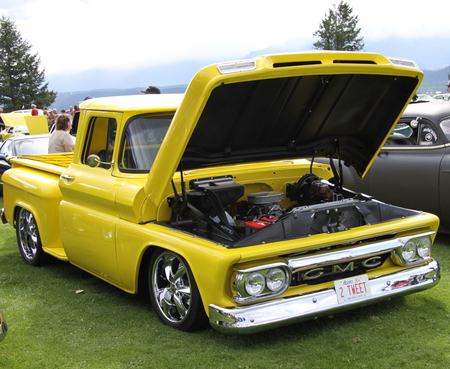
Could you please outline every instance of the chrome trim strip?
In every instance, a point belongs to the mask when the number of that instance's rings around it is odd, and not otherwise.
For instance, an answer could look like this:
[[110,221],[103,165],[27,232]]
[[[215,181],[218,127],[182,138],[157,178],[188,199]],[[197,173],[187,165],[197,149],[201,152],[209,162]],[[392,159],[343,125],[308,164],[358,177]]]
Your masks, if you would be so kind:
[[[287,262],[293,273],[297,272],[304,269],[311,269],[328,264],[341,263],[364,257],[368,257],[381,254],[387,252],[394,252],[395,249],[404,245],[408,240],[432,235],[436,232],[427,232],[421,234],[398,238],[385,241],[376,241],[372,244],[363,246],[359,245],[349,249],[334,251],[319,255],[313,255],[295,258],[287,259]],[[429,261],[432,257],[420,259],[420,263]]]
[[408,269],[399,272],[369,280],[372,296],[356,301],[339,305],[334,288],[324,290],[302,295],[298,295],[245,306],[224,308],[213,304],[209,305],[209,321],[212,327],[218,331],[231,334],[246,334],[259,332],[319,317],[325,315],[329,315],[377,302],[427,289],[436,285],[440,278],[440,270],[438,262],[434,260],[426,265]]
[[280,267],[286,268],[286,264],[281,262],[274,262],[276,263],[267,264],[263,264],[255,267],[240,269],[237,270],[236,273],[246,274],[247,273],[251,273],[256,271],[266,270],[271,268]]
[[393,150],[393,151],[400,150],[425,150],[440,149],[448,147],[448,145],[446,144],[442,144],[438,145],[403,145],[405,146],[400,145],[396,146],[392,145],[382,147],[381,152]]

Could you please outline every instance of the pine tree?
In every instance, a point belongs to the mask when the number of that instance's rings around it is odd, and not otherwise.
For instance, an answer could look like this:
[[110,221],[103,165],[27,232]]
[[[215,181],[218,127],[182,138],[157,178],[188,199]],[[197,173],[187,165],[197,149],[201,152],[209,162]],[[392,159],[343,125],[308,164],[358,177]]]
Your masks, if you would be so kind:
[[352,16],[353,9],[345,2],[341,1],[337,7],[333,5],[334,10],[329,8],[329,13],[319,26],[319,29],[312,36],[318,36],[320,39],[312,45],[316,49],[329,50],[335,50],[358,51],[364,48],[363,37],[359,37],[360,28],[356,28],[358,21],[358,16]]
[[50,106],[55,100],[56,96],[56,92],[48,90],[48,83],[45,83],[45,70],[39,71],[40,59],[37,54],[30,54],[31,46],[23,40],[13,21],[3,16],[0,19],[0,105],[5,112],[29,107],[33,102],[37,107]]

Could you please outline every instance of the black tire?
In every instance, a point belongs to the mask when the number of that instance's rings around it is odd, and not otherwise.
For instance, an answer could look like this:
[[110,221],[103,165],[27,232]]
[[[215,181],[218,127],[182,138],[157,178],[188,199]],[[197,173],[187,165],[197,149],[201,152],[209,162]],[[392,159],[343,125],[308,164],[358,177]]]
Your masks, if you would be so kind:
[[21,207],[17,212],[15,221],[17,242],[23,259],[28,265],[37,266],[42,264],[45,262],[47,255],[43,250],[36,220],[33,214],[29,211]]
[[193,331],[205,328],[208,321],[203,306],[199,292],[191,271],[186,261],[179,255],[170,251],[164,250],[158,250],[152,257],[149,266],[149,274],[148,274],[150,298],[155,311],[162,322],[181,331]]

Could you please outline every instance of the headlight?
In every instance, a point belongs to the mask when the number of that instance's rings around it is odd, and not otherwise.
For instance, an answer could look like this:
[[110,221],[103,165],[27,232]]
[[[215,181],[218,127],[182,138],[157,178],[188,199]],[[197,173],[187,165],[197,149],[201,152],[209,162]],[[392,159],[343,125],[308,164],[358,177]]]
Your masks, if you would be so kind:
[[422,257],[422,258],[427,256],[430,254],[431,248],[432,242],[431,244],[431,239],[428,237],[421,237],[417,243],[417,252],[418,256]]
[[258,295],[259,294],[263,291],[265,286],[265,282],[264,278],[262,274],[258,272],[254,272],[250,274],[249,274],[247,278],[245,280],[245,289],[248,294],[252,296]]
[[273,292],[277,292],[283,288],[286,282],[286,276],[283,270],[279,268],[272,268],[274,269],[270,269],[266,275],[267,288]]
[[395,253],[397,257],[394,261],[400,265],[410,266],[416,264],[425,262],[430,259],[432,243],[432,240],[430,234],[421,235],[417,237],[410,238],[406,238],[398,239],[401,245],[395,249]]
[[405,245],[403,248],[402,252],[402,256],[405,261],[409,261],[413,259],[415,256],[415,248],[416,250],[415,243],[411,240],[409,240]]
[[289,286],[291,281],[291,272],[288,266],[284,263],[280,262],[258,267],[254,267],[246,269],[241,269],[236,271],[232,285],[234,293],[233,300],[239,303],[248,303],[277,296],[283,294]]

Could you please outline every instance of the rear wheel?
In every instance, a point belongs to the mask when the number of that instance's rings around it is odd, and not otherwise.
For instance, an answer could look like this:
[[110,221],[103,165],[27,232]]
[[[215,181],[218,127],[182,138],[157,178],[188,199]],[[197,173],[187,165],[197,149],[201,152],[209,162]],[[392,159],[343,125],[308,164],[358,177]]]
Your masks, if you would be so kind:
[[27,264],[35,266],[41,264],[45,261],[46,255],[42,248],[39,232],[36,220],[33,214],[29,211],[23,208],[20,208],[16,215],[16,233],[19,249],[24,260]]
[[199,292],[191,271],[185,260],[179,255],[170,251],[164,250],[160,250],[154,254],[151,260],[149,270],[149,285],[151,301],[158,316],[161,321],[166,324],[182,331],[192,331],[204,328],[207,323],[207,318],[203,306]]

